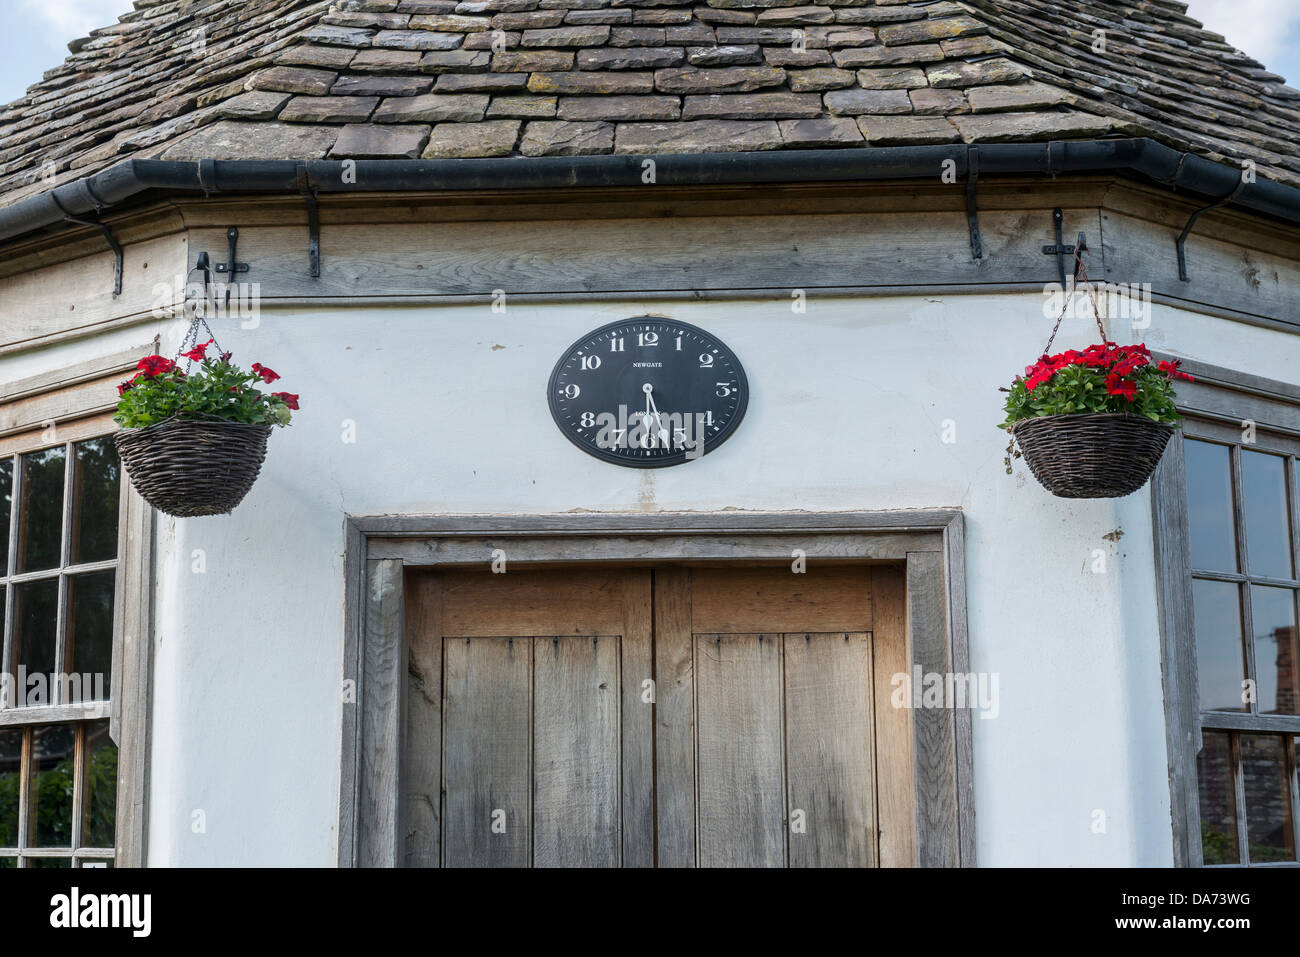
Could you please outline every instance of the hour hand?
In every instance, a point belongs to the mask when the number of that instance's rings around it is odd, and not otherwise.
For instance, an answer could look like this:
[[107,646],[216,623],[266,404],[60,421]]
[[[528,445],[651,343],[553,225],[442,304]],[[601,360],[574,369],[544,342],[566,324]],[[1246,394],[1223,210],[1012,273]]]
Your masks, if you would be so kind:
[[658,438],[666,447],[671,448],[671,442],[669,432],[663,423],[661,415],[658,410],[653,398],[653,386],[649,383],[645,383],[642,388],[647,398],[647,403],[648,409],[652,411],[658,426]]

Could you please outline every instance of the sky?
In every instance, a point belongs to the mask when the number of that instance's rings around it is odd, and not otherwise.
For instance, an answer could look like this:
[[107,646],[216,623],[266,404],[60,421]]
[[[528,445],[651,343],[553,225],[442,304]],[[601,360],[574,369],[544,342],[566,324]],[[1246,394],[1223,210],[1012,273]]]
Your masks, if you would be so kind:
[[[0,0],[7,14],[0,38],[0,105],[22,96],[28,86],[40,80],[44,71],[58,64],[67,54],[67,41],[87,35],[92,29],[113,24],[119,15],[131,8],[130,0]],[[1227,37],[1228,41],[1300,87],[1300,3],[1295,0],[1190,0],[1188,14]]]

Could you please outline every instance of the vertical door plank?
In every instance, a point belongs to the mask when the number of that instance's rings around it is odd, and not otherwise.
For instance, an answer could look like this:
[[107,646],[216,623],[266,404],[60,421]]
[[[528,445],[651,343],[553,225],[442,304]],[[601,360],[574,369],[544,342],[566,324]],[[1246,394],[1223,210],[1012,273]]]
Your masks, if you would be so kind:
[[533,865],[540,867],[614,867],[620,865],[621,839],[620,829],[619,716],[620,681],[618,637],[564,637],[534,639],[533,796]]
[[782,711],[782,656],[780,635],[696,635],[695,640],[695,671],[697,716],[698,830],[698,864],[705,867],[731,866],[738,867],[784,866],[787,859]]
[[693,867],[696,863],[694,663],[691,630],[691,571],[683,568],[664,568],[655,571],[654,621],[656,756],[657,862],[660,867]]
[[872,569],[873,620],[875,624],[873,642],[876,784],[879,837],[879,864],[883,867],[915,867],[917,863],[915,833],[916,820],[910,697],[899,707],[895,706],[894,694],[897,688],[893,681],[895,675],[911,675],[911,660],[906,627],[906,595],[903,568],[896,566],[879,566]]
[[531,695],[531,639],[476,638],[472,639],[447,638],[444,642],[443,778],[445,790],[443,810],[444,866],[455,867],[522,867],[530,865]]
[[800,867],[871,867],[877,862],[872,729],[872,636],[862,633],[790,634],[784,635],[785,705],[790,820],[802,810],[803,827],[790,830],[789,865]]
[[[921,867],[955,867],[959,862],[955,761],[956,747],[954,714],[949,706],[914,709],[913,717],[913,741],[916,773],[915,790],[918,862]],[[911,552],[907,558],[908,623],[913,667],[919,666],[923,675],[936,673],[946,683],[952,668],[949,644],[947,601],[942,552]]]
[[441,835],[442,641],[441,575],[433,572],[408,572],[406,583],[406,639],[408,656],[405,764],[403,771],[403,789],[405,801],[405,865],[411,867],[439,867],[441,860],[440,839]]
[[396,866],[402,834],[398,763],[402,754],[404,665],[403,566],[401,560],[372,560],[367,563],[366,628],[368,638],[363,666],[362,717],[362,776],[360,784],[361,815],[360,866]]
[[622,822],[623,834],[623,865],[629,867],[653,867],[655,857],[654,814],[654,697],[645,683],[653,677],[652,644],[652,579],[649,569],[635,569],[625,573],[623,584],[623,629],[620,647],[622,691],[621,701],[623,803]]

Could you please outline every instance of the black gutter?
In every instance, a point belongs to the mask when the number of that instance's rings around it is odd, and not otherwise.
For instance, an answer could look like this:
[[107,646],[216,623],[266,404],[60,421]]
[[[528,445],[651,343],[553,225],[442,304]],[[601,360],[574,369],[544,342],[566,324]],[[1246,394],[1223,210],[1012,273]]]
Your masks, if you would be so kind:
[[1171,188],[1198,194],[1216,202],[1235,193],[1232,205],[1300,225],[1300,189],[1263,179],[1243,185],[1242,171],[1141,138],[1018,144],[947,145],[826,150],[483,159],[314,161],[259,161],[237,160],[166,161],[134,159],[0,209],[0,242],[79,216],[101,213],[151,190],[204,193],[252,193],[495,190],[643,185],[647,159],[654,162],[654,183],[662,186],[923,179],[936,180],[946,169],[964,181],[971,149],[978,149],[980,174],[1058,174],[1109,171],[1134,173]]

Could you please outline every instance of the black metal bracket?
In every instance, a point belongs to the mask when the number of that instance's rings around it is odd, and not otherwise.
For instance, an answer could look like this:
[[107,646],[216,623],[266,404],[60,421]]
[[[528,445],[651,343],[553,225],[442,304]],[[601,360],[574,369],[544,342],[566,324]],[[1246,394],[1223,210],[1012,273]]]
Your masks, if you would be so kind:
[[1180,280],[1186,282],[1190,281],[1187,269],[1185,244],[1196,222],[1202,214],[1227,204],[1236,199],[1248,184],[1244,176],[1235,189],[1223,198],[1214,203],[1195,211],[1191,216],[1176,242],[1179,276]]
[[238,228],[232,226],[227,230],[228,248],[228,258],[226,263],[218,263],[213,268],[218,273],[228,273],[232,275],[250,271],[249,263],[237,262],[237,245],[239,233]]
[[[1063,237],[1063,211],[1060,207],[1053,210],[1053,218],[1056,241],[1054,245],[1046,245],[1042,247],[1043,255],[1056,256],[1057,260],[1059,279],[1063,289],[1066,285],[1065,256],[1073,257],[1076,252],[1088,251],[1086,234],[1080,231],[1076,245],[1065,245]],[[1077,265],[1074,272],[1077,281]]]
[[299,164],[297,168],[297,184],[304,197],[307,209],[309,234],[308,243],[309,270],[311,278],[319,278],[321,269],[320,258],[320,227],[316,188],[311,185],[310,178],[305,164]]
[[113,252],[115,257],[114,284],[113,297],[121,295],[123,282],[124,250],[107,225],[99,221],[87,220],[76,217],[67,212],[53,192],[48,194],[62,213],[65,220],[76,224],[98,228],[102,233]]
[[967,166],[966,199],[972,258],[977,260],[983,258],[982,239],[978,217],[977,186],[979,175],[979,154],[978,147],[969,147],[967,153]]

